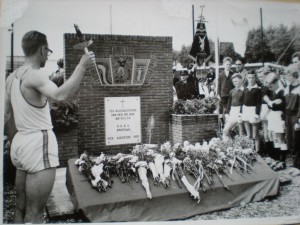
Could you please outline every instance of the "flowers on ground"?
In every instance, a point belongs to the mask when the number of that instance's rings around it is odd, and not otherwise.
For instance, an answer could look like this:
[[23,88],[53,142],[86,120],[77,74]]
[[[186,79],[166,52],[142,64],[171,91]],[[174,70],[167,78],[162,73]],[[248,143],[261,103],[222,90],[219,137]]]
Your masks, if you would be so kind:
[[[238,136],[231,140],[223,140],[219,138],[213,138],[208,142],[198,143],[192,144],[187,141],[183,143],[177,143],[172,146],[171,142],[166,142],[160,146],[152,144],[136,145],[132,150],[131,154],[125,154],[119,153],[113,156],[107,156],[102,153],[96,158],[90,157],[87,153],[83,153],[75,162],[79,169],[88,179],[92,187],[100,192],[104,192],[112,187],[112,176],[116,176],[120,178],[121,182],[130,184],[133,180],[138,183],[139,179],[146,192],[146,196],[152,200],[151,188],[147,179],[153,179],[154,185],[158,186],[160,185],[167,189],[170,187],[172,180],[177,183],[179,188],[185,187],[193,198],[199,203],[200,201],[200,194],[199,189],[205,192],[209,189],[214,190],[214,179],[219,179],[225,189],[230,190],[226,182],[226,178],[232,179],[233,170],[246,175],[252,171],[252,165],[255,160],[257,155],[255,151],[253,142],[245,136]],[[186,174],[191,175],[196,180],[192,185],[186,178]]]

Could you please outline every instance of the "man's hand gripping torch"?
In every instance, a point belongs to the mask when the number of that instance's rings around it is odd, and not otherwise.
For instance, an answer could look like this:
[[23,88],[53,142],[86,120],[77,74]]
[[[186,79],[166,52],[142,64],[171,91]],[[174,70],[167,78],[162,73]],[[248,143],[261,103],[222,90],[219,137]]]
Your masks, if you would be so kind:
[[[83,49],[85,53],[87,53],[89,52],[87,47],[93,43],[93,41],[92,40],[86,41],[77,24],[74,24],[74,25],[76,32],[77,37],[80,42],[80,43],[77,44],[72,47],[75,49]],[[101,85],[103,84],[101,80],[101,79],[96,62],[94,62],[94,66],[96,70],[98,76],[99,82]],[[95,80],[94,81],[96,84]]]

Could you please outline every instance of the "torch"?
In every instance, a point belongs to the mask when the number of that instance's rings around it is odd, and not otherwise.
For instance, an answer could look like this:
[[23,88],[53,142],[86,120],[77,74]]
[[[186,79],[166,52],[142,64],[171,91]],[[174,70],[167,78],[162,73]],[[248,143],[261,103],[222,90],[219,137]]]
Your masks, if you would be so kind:
[[[74,25],[76,31],[77,39],[78,39],[80,43],[77,44],[72,47],[75,49],[83,49],[85,53],[87,53],[89,52],[87,47],[93,43],[93,41],[92,40],[86,41],[77,24],[74,24]],[[100,76],[96,62],[95,61],[94,66],[95,67],[98,77],[99,81],[101,85],[103,84],[101,80]]]

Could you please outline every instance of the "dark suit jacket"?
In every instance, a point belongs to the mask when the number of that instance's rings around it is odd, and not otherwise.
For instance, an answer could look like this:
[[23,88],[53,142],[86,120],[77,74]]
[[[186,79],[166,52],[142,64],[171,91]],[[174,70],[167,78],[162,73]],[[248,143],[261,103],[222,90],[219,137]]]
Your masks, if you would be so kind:
[[184,100],[191,99],[195,98],[196,94],[195,85],[193,82],[189,81],[188,80],[185,84],[183,81],[178,81],[175,86],[177,94],[177,98],[180,99]]
[[230,71],[228,77],[225,75],[225,71],[223,71],[219,74],[218,83],[218,94],[222,97],[228,97],[229,95],[230,90],[234,88],[234,86],[232,82],[231,78],[234,72]]

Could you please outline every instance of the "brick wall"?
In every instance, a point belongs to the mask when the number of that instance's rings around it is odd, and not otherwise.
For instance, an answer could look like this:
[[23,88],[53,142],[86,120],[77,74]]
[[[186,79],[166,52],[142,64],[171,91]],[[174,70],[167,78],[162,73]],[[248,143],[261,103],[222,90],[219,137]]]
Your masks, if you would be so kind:
[[198,142],[202,143],[203,140],[208,141],[212,138],[217,136],[218,126],[218,115],[214,114],[198,115],[180,115],[172,114],[172,125],[171,130],[172,140],[173,144],[178,143],[176,142],[183,143],[184,141],[188,141],[192,144]]
[[[88,49],[94,52],[97,58],[106,58],[113,54],[134,55],[135,58],[150,58],[150,63],[148,68],[148,72],[143,85],[139,86],[102,86],[93,83],[91,76],[87,71],[76,95],[78,99],[79,112],[78,149],[80,153],[86,150],[90,153],[97,154],[101,152],[115,154],[119,152],[125,152],[131,149],[133,145],[122,145],[106,146],[105,141],[104,97],[125,97],[140,96],[141,102],[141,123],[142,143],[148,142],[148,138],[146,130],[148,118],[154,113],[155,125],[152,135],[152,143],[162,143],[169,140],[169,109],[172,105],[173,98],[172,89],[172,37],[129,36],[85,34],[86,40],[92,39],[93,43]],[[68,77],[71,75],[79,61],[83,51],[73,49],[73,46],[78,43],[75,34],[64,34],[64,48],[66,76]]]

